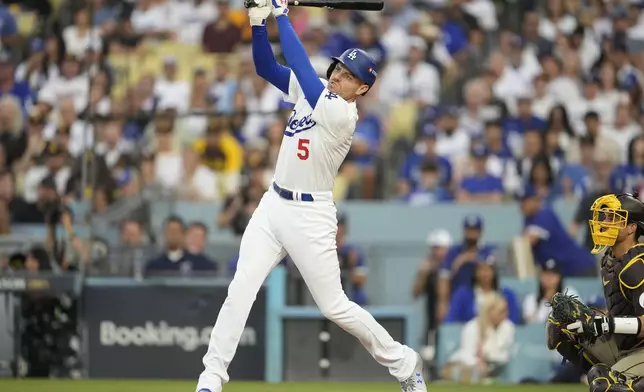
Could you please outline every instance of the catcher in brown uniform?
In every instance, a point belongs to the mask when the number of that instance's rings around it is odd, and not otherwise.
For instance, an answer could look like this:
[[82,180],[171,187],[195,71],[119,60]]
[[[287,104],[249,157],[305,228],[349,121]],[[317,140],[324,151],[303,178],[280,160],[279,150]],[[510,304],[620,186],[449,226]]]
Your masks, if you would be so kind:
[[576,298],[558,292],[550,303],[553,309],[547,324],[547,344],[550,349],[555,349],[567,360],[580,366],[587,373],[591,392],[618,392],[629,391],[644,392],[644,330],[642,326],[644,317],[644,243],[638,243],[639,236],[644,235],[644,204],[634,194],[610,194],[598,198],[591,207],[593,218],[589,223],[594,244],[593,255],[605,251],[601,264],[601,275],[607,307],[607,313],[587,307]]

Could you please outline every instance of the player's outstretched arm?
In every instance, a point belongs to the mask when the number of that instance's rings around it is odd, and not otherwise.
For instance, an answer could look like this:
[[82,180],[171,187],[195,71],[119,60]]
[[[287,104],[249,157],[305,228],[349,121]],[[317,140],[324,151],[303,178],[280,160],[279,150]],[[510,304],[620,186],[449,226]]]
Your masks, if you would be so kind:
[[314,109],[325,87],[318,77],[309,59],[305,49],[296,34],[288,18],[288,0],[271,0],[273,5],[272,11],[278,22],[281,44],[284,55],[288,64],[291,68],[295,75],[309,104]]
[[282,65],[277,62],[269,42],[266,26],[266,20],[271,12],[270,0],[253,0],[259,6],[249,8],[249,14],[252,32],[252,52],[256,73],[268,82],[273,85],[286,94],[288,94],[291,73],[290,69]]

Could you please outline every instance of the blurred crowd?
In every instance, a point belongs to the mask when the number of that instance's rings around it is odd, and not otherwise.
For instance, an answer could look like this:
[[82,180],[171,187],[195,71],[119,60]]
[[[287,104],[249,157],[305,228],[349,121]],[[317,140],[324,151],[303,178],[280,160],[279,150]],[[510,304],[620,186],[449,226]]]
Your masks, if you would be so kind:
[[[323,75],[331,57],[353,46],[361,46],[379,61],[379,82],[359,105],[360,117],[350,155],[340,171],[336,185],[336,199],[389,199],[419,205],[443,202],[503,202],[529,183],[546,200],[579,199],[597,190],[639,187],[644,159],[640,105],[644,43],[644,18],[638,1],[527,1],[513,7],[520,24],[507,16],[509,4],[487,0],[390,0],[383,13],[316,10],[294,7],[290,15],[316,69]],[[290,109],[278,90],[255,75],[249,48],[250,35],[245,10],[229,0],[69,0],[62,2],[19,2],[2,6],[2,51],[0,58],[2,170],[12,172],[16,197],[35,203],[43,179],[49,177],[65,202],[88,198],[98,212],[155,184],[181,200],[225,202],[228,211],[250,210],[269,182]],[[218,225],[236,230],[232,212],[218,218]],[[269,22],[269,33],[279,55],[279,41],[275,24]],[[30,26],[23,15],[35,15]],[[88,159],[91,163],[88,175],[83,168]]]

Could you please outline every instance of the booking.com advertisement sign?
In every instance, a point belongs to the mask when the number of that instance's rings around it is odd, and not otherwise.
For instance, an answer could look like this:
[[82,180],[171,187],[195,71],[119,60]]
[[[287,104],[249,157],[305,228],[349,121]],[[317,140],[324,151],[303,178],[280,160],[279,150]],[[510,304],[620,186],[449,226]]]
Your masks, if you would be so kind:
[[[88,372],[89,378],[145,378],[196,379],[203,369],[202,358],[207,349],[211,330],[220,308],[224,302],[227,292],[227,287],[157,287],[148,285],[112,287],[102,285],[98,287],[86,286],[84,296],[84,306],[86,327]],[[237,353],[229,368],[231,378],[242,380],[263,380],[265,364],[265,331],[266,297],[263,288],[259,293],[242,336]]]

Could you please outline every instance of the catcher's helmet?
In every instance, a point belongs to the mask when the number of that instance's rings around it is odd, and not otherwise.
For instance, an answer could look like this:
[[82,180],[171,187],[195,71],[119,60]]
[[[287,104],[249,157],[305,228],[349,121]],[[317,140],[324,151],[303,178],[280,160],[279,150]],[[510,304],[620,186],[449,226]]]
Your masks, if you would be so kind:
[[629,224],[635,223],[638,227],[636,234],[638,237],[644,233],[644,203],[638,199],[636,194],[625,193],[616,195],[612,194],[602,196],[595,200],[591,208],[592,214],[592,218],[589,222],[591,234],[593,240],[594,246],[591,253],[596,254],[615,244],[620,230],[624,228]]
[[350,70],[355,76],[366,84],[371,88],[375,82],[377,77],[376,64],[375,60],[362,49],[353,48],[346,51],[339,57],[332,57],[333,61],[327,72],[327,79],[329,79],[338,62],[342,64]]

